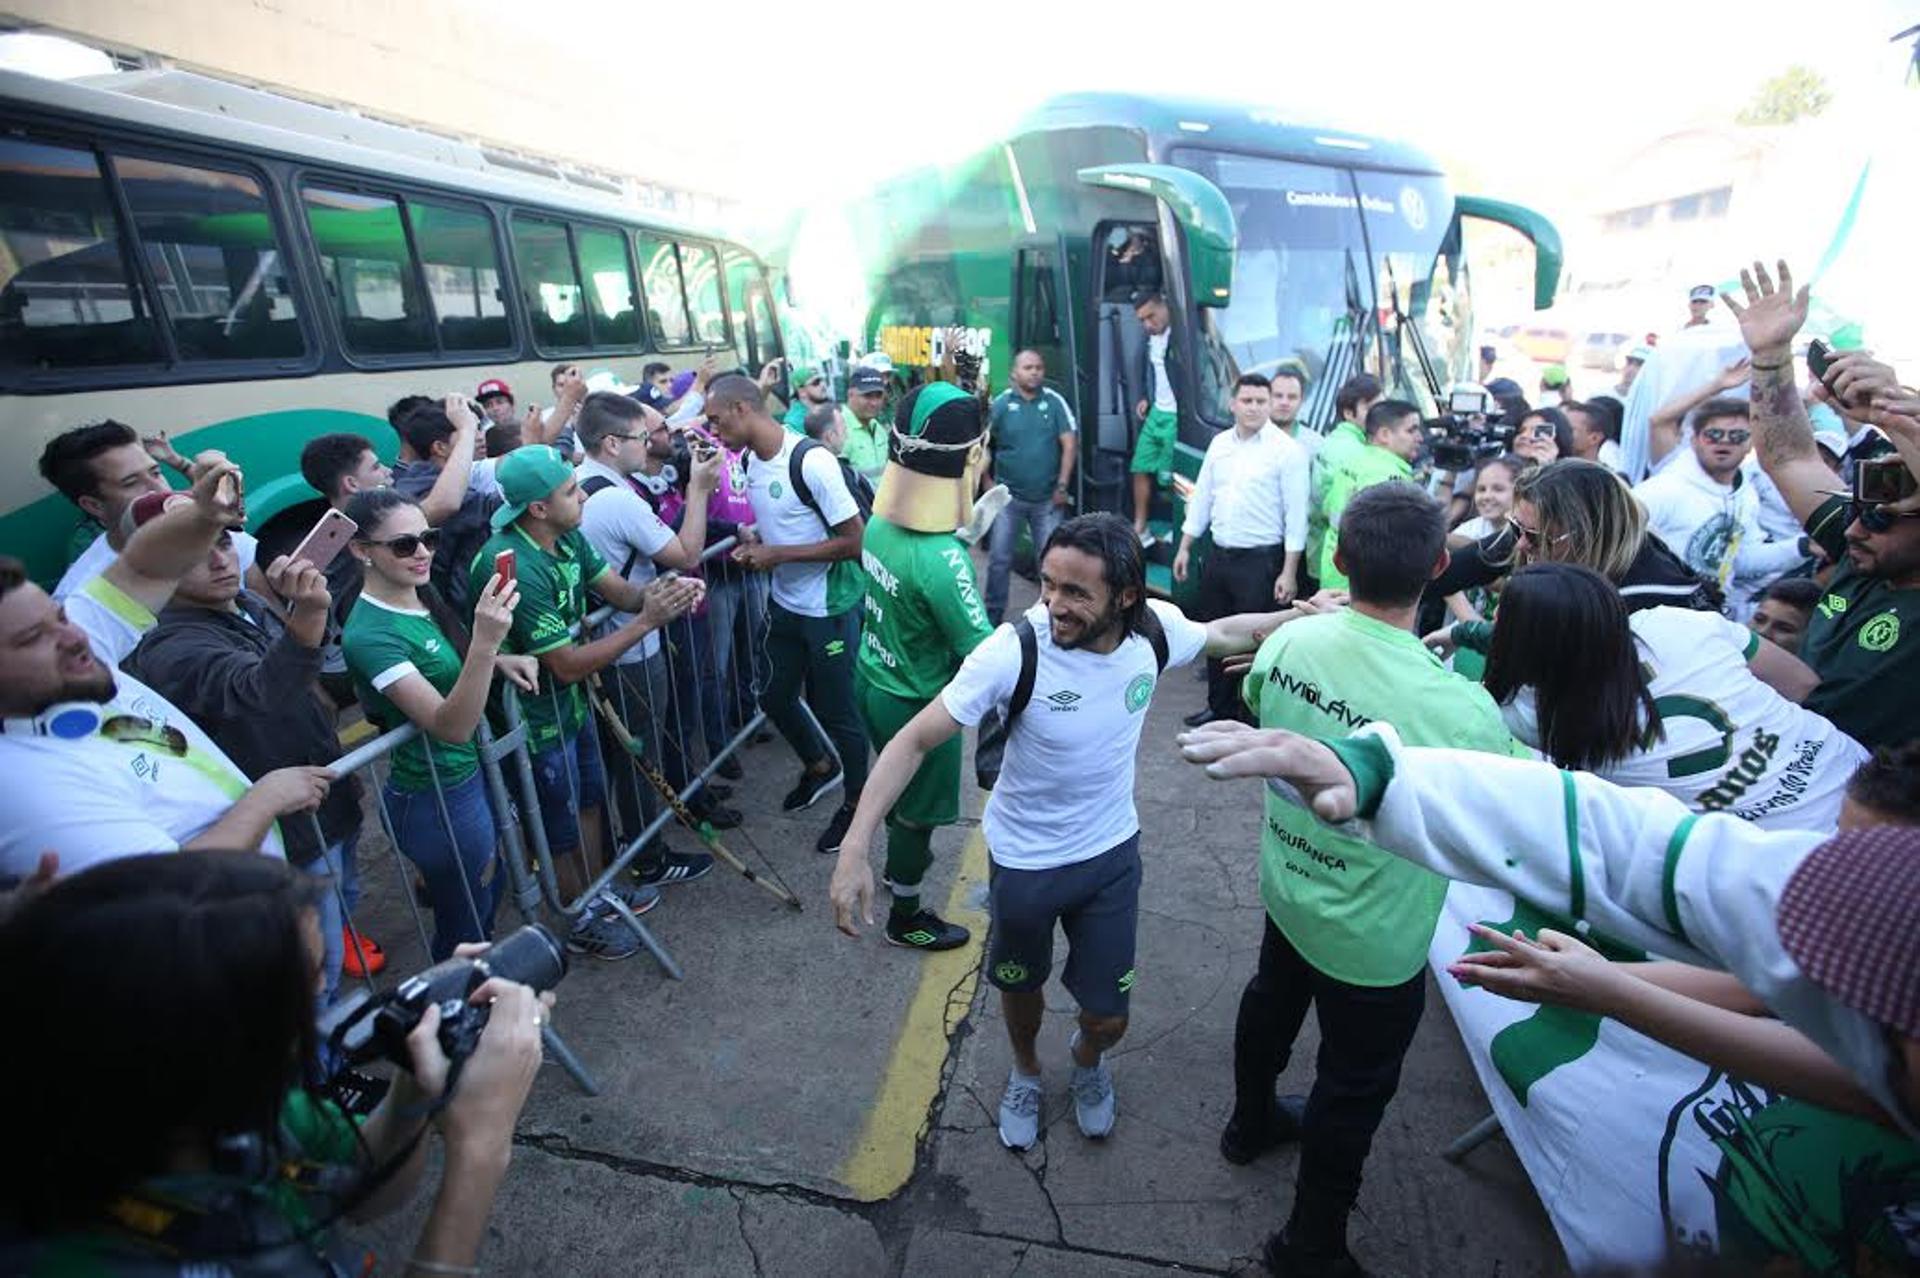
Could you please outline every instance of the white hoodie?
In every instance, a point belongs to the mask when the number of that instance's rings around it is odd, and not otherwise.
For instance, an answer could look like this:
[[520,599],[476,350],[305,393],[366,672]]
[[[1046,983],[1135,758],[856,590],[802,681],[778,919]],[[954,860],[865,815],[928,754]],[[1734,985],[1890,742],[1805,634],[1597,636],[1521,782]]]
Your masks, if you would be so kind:
[[1727,595],[1727,614],[1742,622],[1751,614],[1753,594],[1804,558],[1796,540],[1768,542],[1760,523],[1760,492],[1737,471],[1731,484],[1720,484],[1705,472],[1689,444],[1682,444],[1658,473],[1634,487],[1633,492],[1647,510],[1650,528],[1697,573],[1720,584]]

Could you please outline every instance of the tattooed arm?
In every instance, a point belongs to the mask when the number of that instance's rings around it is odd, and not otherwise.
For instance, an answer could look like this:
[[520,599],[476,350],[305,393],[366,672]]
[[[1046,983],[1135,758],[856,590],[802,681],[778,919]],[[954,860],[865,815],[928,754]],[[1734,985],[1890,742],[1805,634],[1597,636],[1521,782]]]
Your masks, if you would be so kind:
[[1723,300],[1737,317],[1751,358],[1751,404],[1756,456],[1797,519],[1804,523],[1831,493],[1844,489],[1844,483],[1820,457],[1795,379],[1792,342],[1808,315],[1808,288],[1795,290],[1788,267],[1783,260],[1777,264],[1779,279],[1777,287],[1760,262],[1741,272],[1745,306],[1723,293]]

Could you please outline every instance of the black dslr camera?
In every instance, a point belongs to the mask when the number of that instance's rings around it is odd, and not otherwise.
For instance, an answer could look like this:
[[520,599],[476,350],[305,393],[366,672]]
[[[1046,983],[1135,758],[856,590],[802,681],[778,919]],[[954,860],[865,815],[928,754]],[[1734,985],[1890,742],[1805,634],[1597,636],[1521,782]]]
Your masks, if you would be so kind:
[[492,1009],[467,1002],[472,993],[491,977],[500,977],[544,992],[555,987],[568,970],[564,947],[549,929],[537,923],[524,926],[473,958],[453,957],[404,980],[388,991],[374,993],[361,989],[343,997],[320,1020],[321,1039],[352,1066],[384,1059],[410,1071],[412,1063],[404,1042],[430,1006],[438,1005],[442,1016],[437,1036],[443,1051],[456,1070],[477,1046]]
[[1455,386],[1450,392],[1447,412],[1422,422],[1433,464],[1439,469],[1457,473],[1472,469],[1480,462],[1508,451],[1517,432],[1518,422],[1510,422],[1490,393],[1478,385],[1468,383]]

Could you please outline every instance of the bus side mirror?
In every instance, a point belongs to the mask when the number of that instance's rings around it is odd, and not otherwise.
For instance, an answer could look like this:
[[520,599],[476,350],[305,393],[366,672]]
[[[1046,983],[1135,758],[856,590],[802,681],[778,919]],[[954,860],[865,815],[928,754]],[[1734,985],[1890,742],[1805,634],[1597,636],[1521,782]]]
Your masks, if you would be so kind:
[[1534,251],[1533,289],[1534,309],[1545,310],[1553,305],[1564,264],[1564,252],[1559,232],[1545,216],[1524,206],[1478,196],[1458,195],[1455,204],[1457,218],[1489,221],[1511,228],[1531,244]]

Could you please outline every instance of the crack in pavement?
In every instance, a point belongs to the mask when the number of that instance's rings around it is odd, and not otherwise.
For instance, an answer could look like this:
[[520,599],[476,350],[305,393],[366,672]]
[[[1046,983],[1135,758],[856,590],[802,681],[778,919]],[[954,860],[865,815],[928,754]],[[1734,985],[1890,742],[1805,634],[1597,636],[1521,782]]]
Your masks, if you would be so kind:
[[867,1220],[865,1208],[875,1206],[840,1197],[806,1185],[782,1181],[769,1182],[729,1177],[579,1146],[563,1135],[516,1133],[512,1143],[559,1159],[592,1163],[624,1174],[723,1190],[730,1194],[741,1191],[770,1194],[805,1204],[830,1208],[844,1215]]
[[757,1278],[764,1275],[765,1271],[762,1258],[749,1233],[746,1220],[747,1200],[743,1192],[736,1187],[729,1191],[736,1202],[736,1218],[737,1228],[743,1243],[749,1252]]

